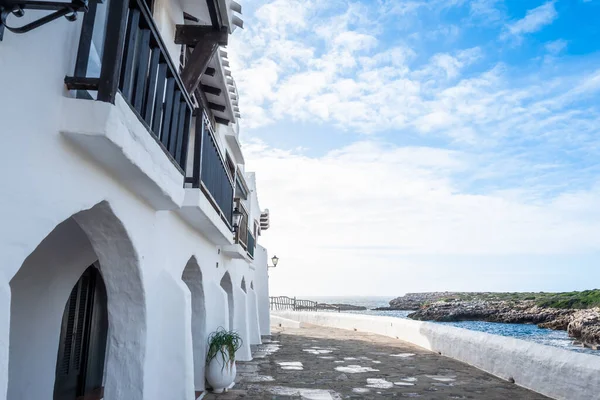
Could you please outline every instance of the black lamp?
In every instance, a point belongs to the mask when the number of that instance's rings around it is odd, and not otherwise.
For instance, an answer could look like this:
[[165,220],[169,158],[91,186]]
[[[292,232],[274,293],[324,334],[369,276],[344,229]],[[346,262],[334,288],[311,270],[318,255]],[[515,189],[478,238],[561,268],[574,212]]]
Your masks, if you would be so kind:
[[268,266],[268,268],[275,268],[277,266],[279,259],[276,255],[274,255],[271,260],[273,264],[272,266]]
[[242,214],[237,207],[233,210],[232,222],[233,226],[233,231],[236,232],[239,227],[242,218]]

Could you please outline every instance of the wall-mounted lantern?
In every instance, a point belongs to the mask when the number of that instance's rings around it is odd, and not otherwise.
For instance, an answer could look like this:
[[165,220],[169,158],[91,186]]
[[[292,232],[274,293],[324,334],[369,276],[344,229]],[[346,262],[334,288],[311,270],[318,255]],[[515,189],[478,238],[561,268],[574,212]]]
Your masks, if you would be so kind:
[[[73,0],[70,2],[62,2],[38,0],[0,0],[0,42],[2,39],[5,28],[14,33],[19,34],[25,33],[46,24],[63,16],[70,21],[76,21],[78,12],[84,12],[88,10],[88,0]],[[26,10],[55,11],[50,14],[20,27],[13,27],[7,24],[7,20],[10,15],[20,18],[24,16]]]
[[233,227],[233,231],[236,232],[240,225],[242,217],[242,214],[238,208],[236,207],[233,211],[232,221]]
[[274,255],[271,260],[273,264],[274,265],[269,266],[268,264],[268,268],[275,268],[277,266],[279,259],[276,255]]

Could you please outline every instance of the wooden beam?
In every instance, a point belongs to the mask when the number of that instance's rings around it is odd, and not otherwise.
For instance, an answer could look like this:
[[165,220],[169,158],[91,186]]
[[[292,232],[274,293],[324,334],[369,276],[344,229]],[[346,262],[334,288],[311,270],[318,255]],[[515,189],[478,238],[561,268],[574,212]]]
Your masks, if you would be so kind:
[[220,96],[222,92],[223,91],[219,88],[208,85],[201,84],[201,89],[206,93],[211,94],[216,96]]
[[196,45],[192,53],[189,57],[185,66],[182,72],[181,77],[188,93],[193,93],[199,85],[203,73],[206,69],[210,61],[214,55],[218,47],[218,44],[213,42],[203,42]]
[[223,112],[226,110],[226,106],[210,102],[207,103],[209,104],[207,104],[209,108],[216,111]]
[[207,41],[212,42],[217,42],[218,45],[223,46],[227,45],[228,41],[228,33],[224,30],[216,30],[210,25],[176,25],[175,40],[175,44],[191,46],[195,46],[199,43]]
[[177,25],[175,43],[178,44],[183,44],[194,47],[191,55],[189,56],[181,76],[188,93],[193,93],[200,83],[200,79],[207,68],[209,63],[214,56],[219,46],[227,44],[228,38],[228,34],[226,26],[217,31],[212,26],[190,25]]
[[192,15],[185,12],[183,12],[184,20],[192,21],[197,23],[201,21],[196,17]]
[[93,91],[98,90],[99,82],[99,78],[93,78],[73,77],[67,76],[64,81],[66,86],[68,90],[88,90]]
[[231,121],[227,119],[219,117],[213,117],[215,118],[215,122],[218,123],[226,125],[228,125]]
[[206,69],[204,74],[212,77],[213,76],[214,76],[216,72],[215,68],[210,67],[206,68]]

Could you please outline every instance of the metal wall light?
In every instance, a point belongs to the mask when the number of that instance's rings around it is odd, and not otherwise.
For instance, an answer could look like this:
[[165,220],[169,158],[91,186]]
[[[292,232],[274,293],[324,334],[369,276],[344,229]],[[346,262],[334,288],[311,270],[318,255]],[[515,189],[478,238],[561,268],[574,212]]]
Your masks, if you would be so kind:
[[[86,12],[88,9],[88,0],[73,0],[70,2],[61,2],[37,0],[0,0],[0,42],[3,38],[3,34],[5,28],[14,33],[19,34],[23,34],[59,18],[64,16],[67,20],[72,21],[77,20],[77,12]],[[11,14],[18,18],[24,17],[26,10],[55,11],[50,14],[27,24],[17,27],[12,27],[7,24],[7,19]]]
[[274,255],[271,260],[273,265],[268,265],[268,268],[275,268],[277,266],[279,259],[276,255]]
[[234,232],[238,232],[237,231],[240,225],[242,217],[242,214],[237,207],[233,210],[232,221],[233,227],[232,227]]

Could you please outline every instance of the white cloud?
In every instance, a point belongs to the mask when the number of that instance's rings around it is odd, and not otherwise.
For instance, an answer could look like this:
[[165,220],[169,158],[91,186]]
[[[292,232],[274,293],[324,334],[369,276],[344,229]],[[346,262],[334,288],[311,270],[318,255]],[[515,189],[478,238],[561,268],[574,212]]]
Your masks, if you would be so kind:
[[267,203],[274,217],[271,225],[280,235],[279,245],[290,249],[301,239],[304,244],[317,247],[340,247],[357,242],[352,239],[360,237],[361,246],[394,248],[398,253],[491,254],[505,254],[527,252],[544,254],[567,253],[600,248],[600,187],[589,191],[568,191],[551,198],[539,197],[532,188],[510,193],[501,191],[490,194],[470,194],[461,189],[461,179],[477,170],[479,161],[476,155],[447,149],[424,147],[398,147],[385,143],[363,141],[330,152],[321,157],[309,157],[301,153],[270,148],[262,143],[248,143],[245,147],[248,168],[256,171],[263,201]]
[[[276,292],[289,294],[301,292],[369,294],[408,290],[401,282],[419,277],[421,288],[428,288],[415,264],[410,271],[403,268],[403,258],[426,254],[437,255],[441,259],[453,257],[490,257],[526,254],[550,256],[600,250],[600,186],[590,190],[570,191],[548,198],[542,196],[533,188],[510,192],[500,191],[488,194],[470,194],[462,189],[462,181],[480,168],[478,155],[431,147],[398,147],[385,143],[363,141],[328,153],[320,157],[310,157],[298,152],[273,149],[260,142],[246,143],[245,148],[248,169],[256,171],[262,204],[271,210],[271,229],[263,234],[262,242],[283,260],[274,282]],[[337,288],[330,285],[341,277],[345,280],[344,288]],[[401,270],[397,283],[385,281]],[[440,274],[445,270],[442,264],[429,272]],[[454,278],[446,280],[445,285],[457,284]],[[364,273],[369,270],[369,282],[364,282]]]
[[498,7],[498,3],[502,0],[473,0],[470,4],[470,15],[477,20],[487,24],[495,24],[503,20],[504,16]]
[[[550,132],[542,130],[552,121],[550,112],[560,105],[568,107],[579,101],[572,95],[569,99],[563,94],[576,85],[580,75],[561,76],[553,69],[547,77],[540,70],[528,80],[501,63],[482,70],[479,64],[486,61],[481,47],[463,48],[428,55],[400,39],[390,46],[372,26],[382,26],[387,19],[386,8],[369,7],[359,4],[301,2],[296,0],[277,0],[262,5],[257,11],[258,17],[249,21],[247,30],[235,34],[231,44],[231,61],[241,94],[240,100],[244,126],[254,128],[285,119],[330,123],[342,129],[368,134],[393,129],[414,131],[447,138],[462,143],[491,143],[518,135],[525,123],[532,130],[527,133],[534,137],[565,134],[564,130],[573,131],[576,126],[584,129],[578,135],[592,135],[591,122],[597,117],[597,111],[586,115],[561,113],[571,124],[550,126]],[[526,18],[511,24],[511,33],[520,34],[539,28],[555,14],[554,3],[550,2],[528,12]],[[562,42],[547,44],[552,51],[559,51]],[[494,3],[479,1],[477,7],[492,7]],[[271,26],[275,18],[284,22]],[[582,69],[578,74],[594,74]],[[430,7],[421,1],[419,7]],[[411,5],[411,1],[396,4]],[[276,34],[265,34],[274,29]]]
[[560,39],[546,43],[545,47],[549,54],[553,55],[557,55],[566,49],[568,45],[568,41],[561,39]]
[[505,39],[511,37],[519,37],[524,34],[537,32],[547,25],[551,24],[558,16],[555,6],[555,1],[550,1],[542,5],[527,11],[525,17],[506,26],[506,31],[502,37]]
[[[272,227],[261,240],[284,260],[275,274],[287,278],[287,288],[316,276],[329,283],[343,275],[349,288],[362,288],[365,267],[372,271],[374,281],[391,288],[388,275],[423,283],[422,270],[440,279],[438,286],[419,289],[448,289],[449,276],[444,274],[450,255],[494,263],[489,258],[536,254],[550,264],[557,254],[600,251],[600,201],[600,164],[600,111],[594,99],[600,92],[600,70],[592,70],[594,63],[563,66],[542,61],[529,71],[489,59],[489,43],[450,48],[436,44],[430,53],[406,28],[416,25],[415,14],[449,6],[468,7],[468,18],[505,30],[503,34],[516,40],[549,24],[557,17],[553,1],[529,11],[525,18],[500,28],[506,20],[498,1],[451,2],[418,0],[378,1],[379,7],[336,0],[329,2],[278,0],[261,3],[257,18],[246,17],[247,29],[234,35],[230,59],[241,94],[243,128],[256,128],[282,121],[290,125],[298,121],[366,135],[364,140],[319,156],[308,156],[301,150],[282,150],[254,141],[245,146],[248,170],[256,170],[262,205],[271,209]],[[454,148],[402,147],[376,141],[377,133],[392,131],[396,142],[415,137]],[[567,44],[559,41],[546,43],[546,57],[557,57]],[[422,253],[438,257],[436,262],[414,260]],[[496,274],[504,275],[505,266],[496,258]],[[422,29],[414,33],[431,43]],[[484,274],[474,264],[470,274]],[[511,276],[532,273],[521,269]],[[543,280],[544,272],[529,279]],[[523,257],[514,262],[523,266]]]

